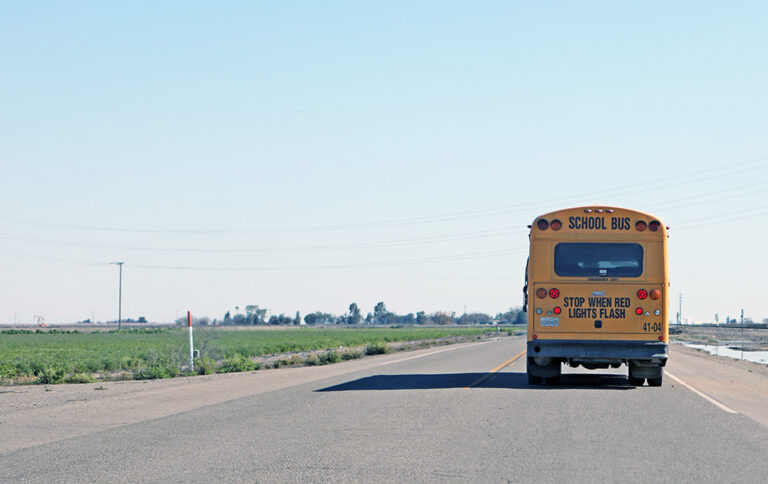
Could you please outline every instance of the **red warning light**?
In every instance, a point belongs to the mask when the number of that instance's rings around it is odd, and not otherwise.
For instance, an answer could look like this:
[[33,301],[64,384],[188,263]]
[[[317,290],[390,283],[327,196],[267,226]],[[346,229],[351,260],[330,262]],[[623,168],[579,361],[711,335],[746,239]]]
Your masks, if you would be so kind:
[[552,230],[557,231],[561,229],[562,227],[562,222],[556,219],[551,222],[550,226]]
[[537,223],[537,227],[541,230],[546,230],[549,226],[549,225],[548,221],[544,219],[540,219]]
[[556,306],[553,310],[554,314],[558,315],[561,314],[562,309],[558,306]]
[[549,297],[555,299],[559,297],[560,293],[559,289],[555,288],[553,288],[549,290]]
[[648,227],[650,231],[655,232],[659,230],[660,226],[661,225],[659,221],[651,221]]
[[642,308],[639,307],[635,309],[636,316],[637,315],[643,315],[643,311],[644,312]]
[[638,298],[642,300],[646,299],[648,296],[648,291],[644,289],[640,289],[637,293]]
[[646,222],[642,221],[638,221],[636,224],[636,230],[640,232],[642,232],[646,230],[647,226]]

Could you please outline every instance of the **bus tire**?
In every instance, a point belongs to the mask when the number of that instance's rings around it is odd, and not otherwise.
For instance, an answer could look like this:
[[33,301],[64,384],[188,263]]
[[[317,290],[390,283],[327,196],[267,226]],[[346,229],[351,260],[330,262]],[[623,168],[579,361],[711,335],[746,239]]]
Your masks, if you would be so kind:
[[647,380],[649,387],[661,387],[662,385],[663,376],[663,372],[656,378],[647,378]]
[[632,386],[642,386],[644,383],[645,379],[641,378],[637,378],[630,376],[628,376],[628,384]]
[[537,376],[530,373],[527,374],[528,380],[528,384],[531,385],[539,385],[542,383],[543,379],[542,377]]

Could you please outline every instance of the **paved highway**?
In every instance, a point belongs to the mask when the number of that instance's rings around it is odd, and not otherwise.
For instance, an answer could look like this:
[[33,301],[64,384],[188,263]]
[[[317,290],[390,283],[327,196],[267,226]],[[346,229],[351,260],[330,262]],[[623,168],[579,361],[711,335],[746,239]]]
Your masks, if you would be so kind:
[[[262,371],[222,378],[179,379],[165,387],[150,382],[143,393],[119,396],[120,383],[107,383],[108,390],[92,393],[99,396],[42,408],[28,406],[0,415],[0,482],[217,482],[346,482],[350,481],[553,482],[618,481],[639,482],[764,482],[768,472],[768,427],[760,422],[760,405],[750,407],[746,398],[728,403],[703,391],[690,381],[699,365],[670,364],[670,374],[660,388],[626,386],[625,369],[610,371],[565,370],[561,386],[527,386],[524,355],[510,362],[524,351],[524,339],[517,337],[370,358],[327,367]],[[768,376],[753,374],[754,384],[768,388]],[[679,353],[678,362],[689,361],[695,356]]]

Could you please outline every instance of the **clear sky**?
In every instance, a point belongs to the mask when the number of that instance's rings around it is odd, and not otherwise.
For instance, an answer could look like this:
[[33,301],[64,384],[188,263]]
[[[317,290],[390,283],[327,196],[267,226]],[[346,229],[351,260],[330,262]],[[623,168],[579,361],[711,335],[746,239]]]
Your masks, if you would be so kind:
[[498,312],[521,305],[528,225],[538,214],[554,209],[590,204],[624,206],[656,213],[670,228],[672,315],[683,293],[683,315],[698,321],[737,316],[741,308],[756,321],[768,317],[765,287],[768,233],[768,5],[764,2],[448,2],[385,1],[227,2],[3,2],[0,11],[0,323],[31,322],[35,313],[54,323],[117,319],[118,268],[109,262],[124,261],[123,316],[167,323],[186,311],[214,317],[251,303],[291,315],[319,310],[341,315],[353,301],[368,313],[379,300],[400,314],[417,311]]

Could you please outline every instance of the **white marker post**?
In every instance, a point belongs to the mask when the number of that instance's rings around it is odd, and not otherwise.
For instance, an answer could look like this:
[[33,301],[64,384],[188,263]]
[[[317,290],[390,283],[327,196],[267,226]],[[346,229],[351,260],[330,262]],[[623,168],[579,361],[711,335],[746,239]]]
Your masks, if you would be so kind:
[[188,316],[189,338],[189,346],[190,368],[194,372],[194,361],[193,338],[193,333],[192,324],[191,311],[188,311]]

